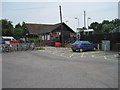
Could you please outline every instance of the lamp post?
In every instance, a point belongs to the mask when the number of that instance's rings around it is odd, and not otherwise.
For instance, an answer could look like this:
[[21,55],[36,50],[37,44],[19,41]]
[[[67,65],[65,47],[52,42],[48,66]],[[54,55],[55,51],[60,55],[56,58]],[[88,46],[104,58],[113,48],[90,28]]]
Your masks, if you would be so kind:
[[92,18],[88,17],[87,20],[88,28],[89,30],[89,20]]
[[[75,17],[75,19],[77,19],[78,20],[78,28],[79,28],[79,18]],[[77,29],[76,30],[77,30]],[[77,31],[76,31],[77,32]]]
[[66,22],[65,20],[66,24],[70,21],[66,20]]
[[66,20],[66,24],[68,21],[69,20]]
[[80,33],[78,32],[77,31],[79,28],[79,18],[76,17],[74,18],[78,20],[78,28],[76,29],[76,34],[77,40],[80,40]]

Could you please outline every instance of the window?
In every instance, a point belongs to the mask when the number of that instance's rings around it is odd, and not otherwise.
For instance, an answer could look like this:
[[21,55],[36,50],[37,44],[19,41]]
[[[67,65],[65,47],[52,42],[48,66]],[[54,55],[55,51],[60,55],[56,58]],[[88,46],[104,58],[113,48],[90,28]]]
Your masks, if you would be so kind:
[[42,36],[42,40],[44,40],[44,36]]
[[90,45],[90,43],[88,42],[82,42],[82,45]]
[[72,44],[76,45],[79,45],[81,43],[79,42],[76,42]]
[[45,35],[45,41],[47,39],[47,35]]
[[14,39],[12,39],[12,41],[17,41]]
[[47,35],[47,40],[50,40],[50,35]]
[[88,45],[88,43],[82,43],[82,45]]
[[57,32],[56,31],[57,35],[61,35],[61,32]]
[[11,39],[3,39],[3,41],[11,41]]

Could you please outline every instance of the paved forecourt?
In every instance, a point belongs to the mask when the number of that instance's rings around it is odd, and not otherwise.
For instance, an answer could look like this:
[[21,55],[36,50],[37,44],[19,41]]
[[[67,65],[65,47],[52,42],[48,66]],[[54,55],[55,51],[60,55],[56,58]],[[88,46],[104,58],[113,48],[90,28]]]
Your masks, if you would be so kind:
[[76,57],[76,59],[81,58],[79,59],[84,58],[93,58],[97,60],[97,58],[104,59],[102,60],[114,61],[118,61],[119,57],[118,59],[118,55],[117,52],[112,52],[98,51],[92,51],[78,52],[74,52],[70,49],[72,48],[67,48],[57,47],[59,48],[53,47],[45,47],[45,50],[42,50],[42,52],[51,54],[62,57],[75,59]]

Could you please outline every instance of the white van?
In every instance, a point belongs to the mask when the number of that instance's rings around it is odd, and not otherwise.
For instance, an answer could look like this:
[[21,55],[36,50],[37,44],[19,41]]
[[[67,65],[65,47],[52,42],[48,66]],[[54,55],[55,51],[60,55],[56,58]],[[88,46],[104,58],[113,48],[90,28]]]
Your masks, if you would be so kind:
[[5,41],[17,41],[14,37],[6,36],[2,36],[2,40]]

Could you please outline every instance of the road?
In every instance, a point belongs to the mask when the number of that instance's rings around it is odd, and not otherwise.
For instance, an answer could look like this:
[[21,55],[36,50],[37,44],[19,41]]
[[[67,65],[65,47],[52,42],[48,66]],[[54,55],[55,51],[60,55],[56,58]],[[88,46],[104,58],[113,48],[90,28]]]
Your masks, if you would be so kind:
[[[7,53],[3,53],[2,58],[2,87],[5,88],[118,88],[118,58],[117,60],[114,56],[114,60],[113,58],[108,59],[108,56],[98,57],[100,58],[95,58],[97,54],[93,52],[88,52],[80,53],[78,52],[74,53],[69,50],[58,49],[52,50],[47,49],[45,50],[39,51],[33,50],[35,51],[27,51],[17,52]],[[98,54],[102,55],[102,52]]]

